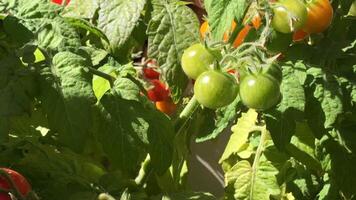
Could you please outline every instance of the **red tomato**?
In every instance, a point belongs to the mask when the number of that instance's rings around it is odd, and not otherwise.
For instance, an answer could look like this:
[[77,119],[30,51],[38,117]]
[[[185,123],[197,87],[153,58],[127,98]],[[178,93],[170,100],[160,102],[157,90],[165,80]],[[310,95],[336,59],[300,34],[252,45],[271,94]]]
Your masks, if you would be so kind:
[[[57,4],[62,5],[63,0],[51,0],[52,2]],[[66,0],[65,5],[68,5],[70,2],[70,0]]]
[[172,115],[176,110],[176,104],[171,100],[173,99],[167,99],[169,100],[161,101],[157,101],[155,104],[157,109],[164,113],[168,115]]
[[160,73],[151,68],[143,68],[143,73],[145,78],[152,80],[155,79],[159,79],[159,77]]
[[154,102],[167,100],[169,97],[170,92],[168,87],[165,84],[158,80],[151,80],[151,82],[153,86],[153,88],[152,88],[147,91],[148,97],[151,101],[155,101]]
[[296,30],[298,31],[294,32],[293,37],[293,41],[296,42],[304,40],[309,34],[302,30]]
[[[17,188],[22,195],[26,197],[31,190],[31,187],[27,180],[22,175],[15,171],[7,168],[0,168],[2,170],[6,172],[11,178],[15,184]],[[0,176],[0,188],[7,190],[8,190],[12,189],[9,182],[3,177]],[[0,194],[0,200],[11,200],[11,198],[9,194],[1,193]]]
[[308,15],[306,23],[303,28],[304,31],[308,33],[320,33],[324,31],[328,28],[331,23],[333,16],[333,9],[329,0],[313,0],[307,4],[307,7]]

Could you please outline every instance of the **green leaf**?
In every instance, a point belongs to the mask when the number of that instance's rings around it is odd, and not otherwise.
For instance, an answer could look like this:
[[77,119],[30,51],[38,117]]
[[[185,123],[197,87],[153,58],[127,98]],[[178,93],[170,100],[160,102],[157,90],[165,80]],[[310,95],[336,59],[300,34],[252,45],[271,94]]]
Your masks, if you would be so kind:
[[81,45],[80,37],[75,28],[73,27],[62,18],[58,17],[52,20],[44,19],[40,32],[38,34],[38,42],[39,46],[47,50],[58,51],[77,50]]
[[68,23],[74,27],[79,28],[81,28],[88,31],[89,32],[102,39],[108,43],[110,43],[109,39],[107,37],[101,30],[97,28],[89,22],[83,19],[78,18],[66,17],[63,19]]
[[3,25],[5,32],[9,37],[10,38],[12,43],[15,43],[17,47],[20,47],[24,45],[34,39],[34,34],[29,30],[15,17],[8,15],[3,21]]
[[99,0],[71,0],[61,13],[63,16],[68,17],[78,17],[83,18],[90,19],[90,20],[94,18],[96,12],[99,7]]
[[[201,133],[206,133],[203,135],[201,134],[197,135],[196,142],[202,142],[213,139],[219,136],[219,134],[224,131],[223,130],[227,128],[230,123],[235,119],[238,113],[241,106],[240,97],[236,98],[234,102],[227,106],[216,111],[216,118],[214,121],[215,126],[213,130],[206,130],[210,132],[198,131]],[[207,126],[207,124],[205,123],[201,125],[203,126]]]
[[268,161],[262,157],[258,164],[257,168],[253,168],[248,161],[245,160],[237,162],[226,175],[227,179],[227,182],[234,182],[235,193],[234,195],[235,199],[240,200],[255,200],[270,199],[271,196],[278,195],[281,193],[280,189],[278,184],[276,175],[278,174],[278,170]]
[[112,0],[110,1],[100,1],[100,9],[98,13],[98,28],[102,30],[106,35],[110,42],[110,49],[115,55],[126,43],[129,39],[140,18],[142,12],[146,3],[146,0],[133,0],[129,1],[121,0]]
[[295,135],[291,138],[291,143],[287,145],[287,150],[291,156],[292,156],[305,165],[308,169],[317,171],[321,171],[322,170],[321,165],[316,157],[315,152],[315,138],[307,123],[297,123]]
[[[96,75],[94,75],[93,78],[92,82],[93,88],[94,93],[98,100],[99,102],[101,98],[101,97],[111,88],[110,83],[108,80],[103,78]],[[110,75],[114,77],[117,77],[116,68],[109,65],[105,65],[97,69],[100,71]]]
[[208,193],[198,192],[192,192],[187,191],[178,193],[172,194],[170,194],[162,196],[161,200],[216,200],[216,198],[212,195]]
[[324,126],[326,128],[332,128],[332,125],[336,122],[339,115],[343,112],[342,95],[339,90],[337,85],[334,83],[328,83],[324,82],[324,84],[316,84],[315,90],[314,93],[314,97],[321,103],[321,107],[325,115],[325,119]]
[[44,110],[48,117],[50,128],[53,132],[58,132],[60,141],[66,145],[77,151],[81,151],[84,145],[78,145],[78,143],[85,141],[92,127],[91,110],[96,101],[90,82],[92,78],[91,74],[85,72],[84,68],[90,66],[90,62],[84,58],[76,54],[69,52],[62,52],[57,54],[53,59],[53,65],[51,69],[46,68],[42,71],[41,78],[41,99]]
[[148,36],[148,57],[157,59],[161,69],[163,70],[164,79],[168,84],[171,90],[172,98],[176,101],[180,100],[187,85],[188,80],[181,67],[180,62],[184,50],[193,44],[199,42],[199,23],[197,17],[193,11],[184,4],[179,4],[178,1],[152,0],[153,7],[152,18],[149,24],[147,32]]
[[249,1],[241,0],[210,0],[208,6],[209,25],[211,29],[212,35],[214,39],[220,41],[225,31],[230,29],[232,21],[235,20],[236,23],[239,24],[244,16],[245,12],[249,5]]
[[33,73],[29,69],[22,65],[20,59],[15,56],[11,54],[5,55],[0,55],[0,64],[1,62],[0,73],[0,117],[6,117],[18,115],[21,115],[25,113],[30,113],[31,109],[31,105],[34,97],[37,92],[37,88],[38,86],[35,81],[35,77]]
[[247,113],[243,113],[241,117],[239,119],[236,125],[231,128],[233,132],[226,147],[224,152],[219,161],[219,163],[221,163],[228,159],[230,156],[238,153],[242,151],[246,147],[245,144],[247,143],[249,135],[252,131],[255,131],[256,123],[257,118],[258,114],[255,110],[250,109]]
[[304,89],[301,84],[300,78],[296,74],[290,62],[289,65],[283,66],[283,78],[281,86],[282,100],[276,109],[270,110],[265,113],[265,117],[267,128],[271,133],[271,135],[275,144],[279,149],[283,149],[289,142],[291,138],[295,131],[295,121],[302,119],[304,110],[305,102],[305,98]]
[[134,169],[138,166],[144,157],[146,152],[150,153],[153,166],[157,173],[161,174],[165,172],[171,163],[173,151],[173,125],[165,115],[147,105],[143,105],[143,100],[140,94],[140,88],[130,80],[125,78],[120,78],[115,81],[115,86],[101,98],[100,113],[96,114],[96,133],[103,146],[104,151],[109,157],[111,162],[114,166],[127,171]]

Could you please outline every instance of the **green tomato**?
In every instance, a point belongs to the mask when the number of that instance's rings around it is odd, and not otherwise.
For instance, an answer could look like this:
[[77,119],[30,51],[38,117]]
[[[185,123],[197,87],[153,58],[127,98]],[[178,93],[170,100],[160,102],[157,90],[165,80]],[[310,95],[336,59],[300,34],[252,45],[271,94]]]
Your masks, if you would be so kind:
[[186,49],[183,54],[181,60],[182,69],[189,78],[193,79],[197,79],[199,75],[208,70],[212,68],[216,60],[216,59],[213,54],[210,53],[202,44],[198,43],[197,43]]
[[279,101],[281,97],[280,90],[280,85],[278,81],[273,78],[269,75],[261,74],[251,74],[244,78],[240,84],[240,97],[244,105],[250,108],[258,110],[265,110],[270,108],[276,105]]
[[195,97],[200,104],[208,108],[215,109],[228,105],[234,101],[237,96],[238,92],[238,86],[235,78],[230,74],[222,72],[215,70],[209,70],[200,75],[196,81],[195,80],[194,89]]
[[276,6],[273,10],[274,15],[272,21],[272,25],[275,30],[284,33],[290,33],[298,29],[301,29],[305,23],[307,19],[308,15],[307,9],[304,3],[300,0],[280,0],[274,5]]

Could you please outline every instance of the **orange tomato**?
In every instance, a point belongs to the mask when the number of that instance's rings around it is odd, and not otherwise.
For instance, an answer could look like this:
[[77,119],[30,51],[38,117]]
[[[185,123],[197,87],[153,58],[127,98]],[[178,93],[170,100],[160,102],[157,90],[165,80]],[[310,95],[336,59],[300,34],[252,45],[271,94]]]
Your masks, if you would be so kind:
[[329,1],[330,0],[313,0],[313,1],[307,4],[307,7],[308,15],[306,23],[303,28],[304,31],[308,33],[320,33],[324,31],[328,28],[331,23],[333,16],[333,9]]
[[[203,39],[207,36],[209,29],[209,25],[207,21],[204,21],[201,26],[200,29],[200,34]],[[223,41],[226,42],[228,41],[230,33],[231,32],[235,29],[236,25],[237,24],[233,21],[231,25],[230,32],[228,31],[225,32],[223,37]]]
[[293,41],[296,42],[304,40],[309,34],[302,30],[297,30],[297,31],[293,33]]
[[172,115],[176,110],[176,104],[174,104],[174,103],[170,98],[169,100],[161,101],[157,101],[155,104],[157,109],[164,113],[168,115]]
[[[235,48],[242,44],[249,32],[251,28],[255,28],[257,30],[261,25],[261,17],[257,14],[252,18],[251,22],[251,26],[250,24],[246,24],[244,27],[238,34],[234,41],[233,45]],[[200,35],[204,40],[209,30],[209,25],[207,21],[203,22],[200,28]],[[234,20],[231,24],[230,30],[225,32],[223,37],[223,41],[228,43],[229,37],[231,34],[235,29],[237,25],[235,21]],[[246,20],[247,19],[242,20],[245,22]]]

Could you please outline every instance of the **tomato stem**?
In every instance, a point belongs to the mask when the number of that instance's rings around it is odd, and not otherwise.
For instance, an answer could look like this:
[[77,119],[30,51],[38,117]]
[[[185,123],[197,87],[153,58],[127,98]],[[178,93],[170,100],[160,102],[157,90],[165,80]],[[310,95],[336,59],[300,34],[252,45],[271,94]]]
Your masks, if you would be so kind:
[[190,100],[189,102],[184,109],[180,114],[176,122],[175,121],[175,126],[177,133],[175,134],[178,134],[185,126],[188,121],[195,112],[199,106],[200,105],[198,101],[196,99],[194,95]]
[[136,182],[137,186],[142,186],[145,181],[150,173],[151,169],[151,161],[150,156],[151,155],[147,154],[146,158],[141,165],[141,167],[139,171],[138,175],[135,179],[135,184]]
[[114,83],[116,79],[112,76],[103,72],[100,71],[94,68],[90,67],[86,67],[86,70],[87,68],[89,72],[93,74],[103,78],[109,81],[110,82],[110,86],[113,87],[114,85]]
[[7,172],[1,169],[0,170],[0,177],[6,178],[5,179],[10,185],[11,190],[9,192],[13,194],[18,200],[26,200],[24,196],[23,196],[14,182],[10,176]]

